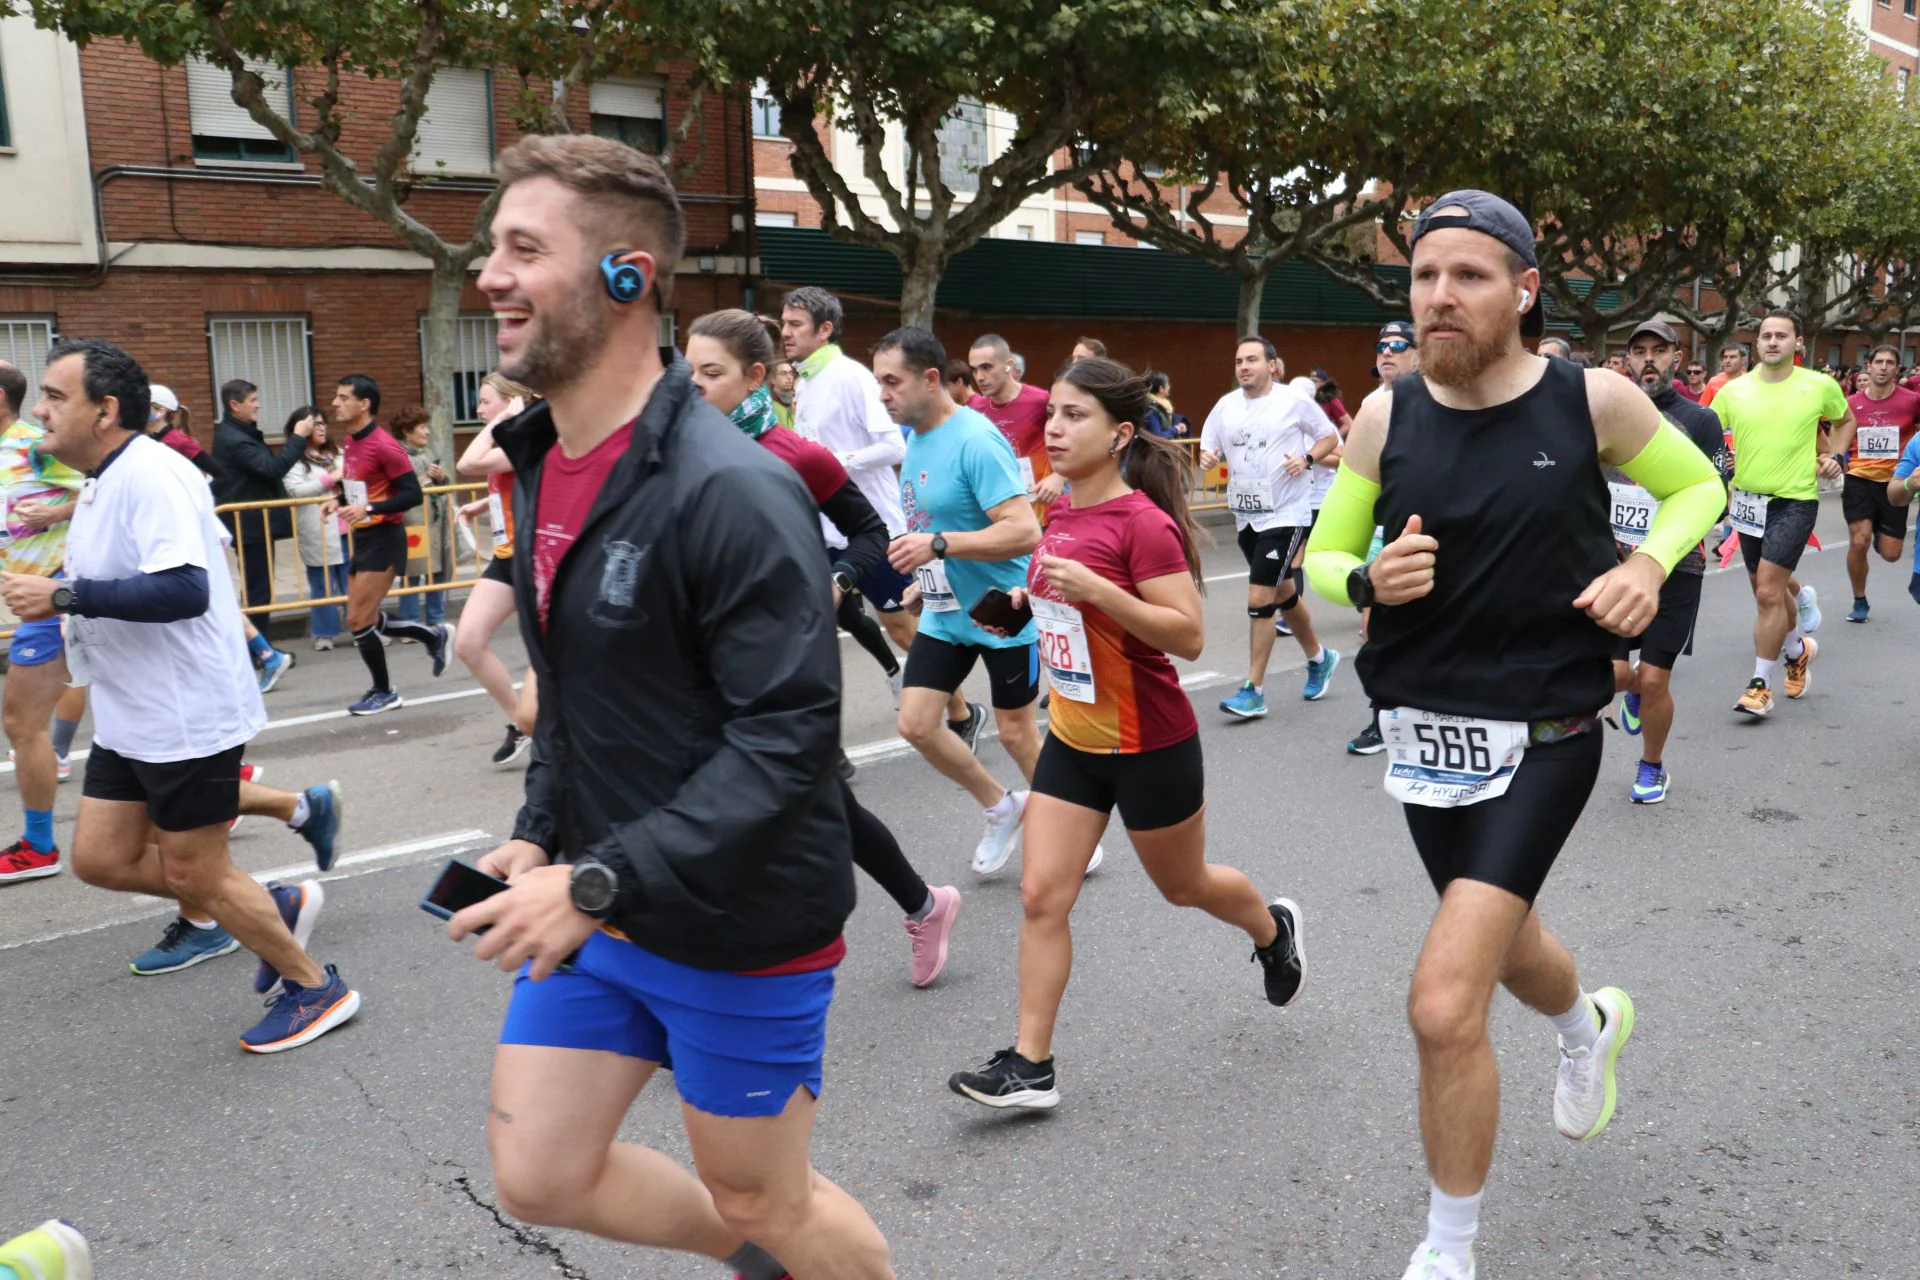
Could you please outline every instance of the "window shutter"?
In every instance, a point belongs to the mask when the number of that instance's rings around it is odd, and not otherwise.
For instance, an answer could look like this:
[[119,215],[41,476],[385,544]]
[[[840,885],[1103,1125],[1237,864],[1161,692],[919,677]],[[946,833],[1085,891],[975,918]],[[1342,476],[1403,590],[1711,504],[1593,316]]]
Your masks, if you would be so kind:
[[590,113],[650,120],[665,120],[665,87],[663,82],[646,79],[620,79],[594,82],[590,86]]
[[[254,139],[272,141],[272,134],[252,118],[232,97],[232,79],[226,68],[193,56],[185,62],[192,134],[206,137]],[[284,115],[290,115],[292,107],[290,78],[279,64],[248,58],[245,64],[266,82],[265,94],[269,103]]]
[[28,380],[27,404],[14,406],[18,416],[32,421],[30,410],[38,396],[47,361],[47,355],[54,338],[53,320],[47,318],[14,316],[0,316],[0,357],[15,366]]
[[[458,424],[474,424],[480,422],[476,398],[483,378],[494,368],[498,358],[496,343],[497,323],[491,313],[463,313],[458,317],[454,347],[450,410],[453,421]],[[426,362],[426,317],[423,312],[418,321],[422,369]]]
[[482,69],[444,68],[437,72],[427,95],[426,111],[420,121],[416,135],[414,169],[420,173],[491,174],[494,165],[490,72]]

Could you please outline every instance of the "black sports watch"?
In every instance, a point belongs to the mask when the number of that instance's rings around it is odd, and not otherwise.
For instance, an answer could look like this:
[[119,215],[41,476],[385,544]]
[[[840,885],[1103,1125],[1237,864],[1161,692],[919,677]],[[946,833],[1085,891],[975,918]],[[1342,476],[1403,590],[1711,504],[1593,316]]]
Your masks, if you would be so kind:
[[55,612],[65,614],[73,614],[76,601],[76,597],[72,588],[66,585],[62,585],[55,588],[51,596],[51,605]]
[[948,544],[943,534],[935,533],[932,538],[930,546],[933,556],[937,559],[945,559],[948,553]]
[[843,595],[849,595],[853,593],[856,585],[854,579],[845,567],[836,566],[831,572],[831,580]]
[[1360,608],[1370,607],[1374,602],[1374,588],[1369,575],[1370,564],[1362,564],[1351,570],[1347,580],[1347,587],[1353,606]]
[[605,919],[617,901],[619,889],[618,878],[611,868],[595,860],[589,859],[572,864],[570,880],[570,895],[573,906],[582,913],[600,919]]

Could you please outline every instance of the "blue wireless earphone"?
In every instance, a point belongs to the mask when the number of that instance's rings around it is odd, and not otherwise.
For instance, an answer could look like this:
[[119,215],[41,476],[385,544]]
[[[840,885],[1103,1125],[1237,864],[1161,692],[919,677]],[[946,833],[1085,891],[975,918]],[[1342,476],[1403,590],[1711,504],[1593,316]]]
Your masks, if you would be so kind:
[[640,267],[631,263],[621,263],[616,260],[627,250],[620,250],[606,255],[599,263],[608,295],[616,302],[630,303],[640,298],[647,288],[647,277]]

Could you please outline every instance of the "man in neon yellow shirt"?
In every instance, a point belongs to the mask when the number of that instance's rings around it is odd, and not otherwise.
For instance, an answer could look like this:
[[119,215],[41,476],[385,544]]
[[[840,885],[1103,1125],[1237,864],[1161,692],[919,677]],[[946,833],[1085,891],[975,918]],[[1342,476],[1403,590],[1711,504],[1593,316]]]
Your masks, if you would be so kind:
[[[1800,322],[1792,313],[1776,309],[1762,321],[1756,341],[1760,368],[1725,385],[1712,406],[1732,435],[1737,464],[1728,508],[1751,579],[1757,608],[1754,674],[1735,711],[1760,719],[1773,710],[1772,682],[1781,657],[1785,657],[1785,694],[1790,698],[1803,697],[1809,683],[1808,666],[1818,652],[1817,643],[1804,634],[1789,583],[1818,518],[1818,478],[1839,479],[1856,424],[1842,388],[1833,378],[1793,363]],[[1831,427],[1829,456],[1819,455],[1822,426]]]

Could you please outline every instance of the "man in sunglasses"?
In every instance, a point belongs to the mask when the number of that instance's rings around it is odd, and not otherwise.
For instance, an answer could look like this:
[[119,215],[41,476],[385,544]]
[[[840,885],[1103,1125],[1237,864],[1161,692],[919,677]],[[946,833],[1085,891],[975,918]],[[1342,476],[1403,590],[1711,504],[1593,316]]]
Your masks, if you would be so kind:
[[1700,362],[1696,360],[1688,362],[1684,372],[1684,380],[1676,382],[1675,389],[1683,397],[1696,403],[1700,402],[1706,390],[1706,370]]
[[[1380,329],[1376,344],[1376,367],[1381,383],[1362,401],[1362,408],[1389,391],[1395,379],[1419,373],[1420,363],[1414,327],[1409,321],[1389,321]],[[1384,750],[1384,742],[1379,731],[1377,716],[1370,715],[1369,722],[1346,746],[1348,753],[1358,755],[1374,755]],[[1376,529],[1369,559],[1376,555],[1383,540],[1384,530]],[[1364,643],[1370,618],[1370,610],[1362,609],[1362,639]]]

